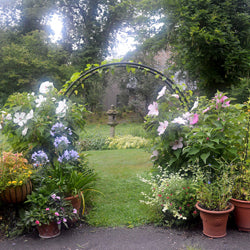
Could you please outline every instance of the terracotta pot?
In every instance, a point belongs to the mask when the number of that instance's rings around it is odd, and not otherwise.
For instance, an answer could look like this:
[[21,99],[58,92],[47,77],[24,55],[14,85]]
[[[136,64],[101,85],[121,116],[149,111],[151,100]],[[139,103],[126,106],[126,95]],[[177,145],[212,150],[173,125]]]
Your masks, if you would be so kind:
[[245,231],[250,232],[250,201],[246,201],[234,199],[232,198],[230,201],[235,207],[234,213],[235,221],[239,231]]
[[42,224],[41,226],[37,226],[37,229],[39,233],[39,236],[42,238],[53,238],[59,236],[61,232],[60,227],[56,222],[52,222],[49,224]]
[[20,186],[19,186],[8,188],[1,193],[0,195],[3,202],[8,203],[19,203],[25,200],[28,194],[30,194],[32,191],[32,184],[30,180],[28,182]]
[[230,207],[228,210],[222,211],[212,211],[204,209],[199,206],[199,202],[197,202],[195,206],[200,212],[200,216],[202,220],[203,224],[203,234],[209,237],[214,238],[218,238],[226,236],[226,232],[228,217],[230,212],[234,210],[234,205],[230,203]]
[[73,196],[67,197],[64,199],[70,201],[73,207],[73,208],[77,209],[78,212],[78,214],[81,206],[81,200],[78,195]]

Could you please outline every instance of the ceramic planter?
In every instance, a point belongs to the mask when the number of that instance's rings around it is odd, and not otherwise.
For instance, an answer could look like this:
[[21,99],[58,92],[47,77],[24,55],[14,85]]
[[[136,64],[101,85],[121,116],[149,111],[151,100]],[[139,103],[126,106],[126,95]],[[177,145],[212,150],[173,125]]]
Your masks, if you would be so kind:
[[67,197],[64,199],[70,201],[73,207],[73,208],[77,209],[78,212],[78,214],[81,206],[81,200],[79,196],[77,195],[73,196]]
[[30,180],[28,182],[20,186],[19,186],[8,188],[5,190],[0,194],[1,200],[5,203],[18,203],[22,202],[26,199],[27,195],[31,193],[32,191],[32,184]]
[[53,238],[59,236],[61,232],[60,227],[56,222],[52,222],[49,224],[42,224],[41,226],[37,226],[37,229],[39,233],[39,237],[48,239],[49,238]]
[[230,203],[230,207],[228,210],[222,211],[212,211],[204,209],[199,206],[199,202],[197,202],[196,207],[200,212],[200,216],[202,220],[203,224],[203,234],[209,237],[214,238],[218,238],[226,236],[227,232],[226,232],[229,213],[234,210],[234,205]]
[[250,201],[246,201],[234,199],[233,198],[229,201],[233,204],[234,204],[235,208],[234,212],[235,222],[237,226],[239,231],[245,231],[250,232]]

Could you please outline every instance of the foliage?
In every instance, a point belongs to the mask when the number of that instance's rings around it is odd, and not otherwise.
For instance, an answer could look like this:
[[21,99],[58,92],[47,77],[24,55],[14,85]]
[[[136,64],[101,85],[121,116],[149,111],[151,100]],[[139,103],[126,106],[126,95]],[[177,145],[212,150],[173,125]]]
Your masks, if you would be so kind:
[[155,206],[163,212],[165,216],[165,222],[169,225],[180,225],[192,220],[195,216],[196,212],[194,208],[196,201],[196,191],[195,186],[196,180],[192,178],[187,178],[186,174],[174,173],[170,173],[158,166],[159,174],[156,175],[150,174],[149,179],[141,178],[140,177],[141,181],[150,185],[151,191],[148,195],[143,191],[144,199],[140,201],[151,206]]
[[250,199],[250,167],[246,165],[234,165],[232,166],[234,177],[234,184],[232,190],[232,197],[239,200],[249,201]]
[[128,135],[126,136],[122,136],[111,138],[113,137],[108,138],[106,142],[107,146],[108,144],[108,149],[120,149],[135,148],[139,149],[140,148],[144,148],[148,146],[149,145],[149,141],[147,139],[139,137]]
[[48,224],[55,221],[59,224],[63,223],[67,228],[67,221],[78,217],[77,211],[72,207],[71,203],[65,200],[63,196],[59,196],[58,194],[53,193],[48,196],[45,196],[41,193],[34,192],[30,195],[29,195],[27,200],[28,201],[24,202],[29,204],[29,208],[25,212],[24,216],[22,218],[22,222],[26,224],[26,226],[40,226],[44,224]]
[[0,165],[0,192],[6,189],[7,188],[15,187],[16,186],[20,186],[26,183],[30,178],[34,170],[33,169],[32,165],[28,164],[28,159],[24,158],[22,153],[3,152],[1,156]]
[[[38,95],[26,93],[17,93],[10,96],[2,110],[3,114],[3,118],[2,133],[7,136],[7,141],[15,151],[21,151],[25,154],[31,151],[34,152],[40,150],[44,150],[49,156],[49,160],[53,159],[54,154],[53,147],[53,140],[50,133],[51,127],[57,122],[63,121],[64,126],[69,128],[71,132],[70,139],[72,146],[77,139],[76,129],[83,128],[85,123],[83,118],[85,110],[84,106],[72,102],[62,95],[54,88],[52,83],[44,82],[41,86],[43,86]],[[42,91],[45,85],[52,84],[50,91]]]
[[212,100],[208,100],[204,97],[198,98],[190,111],[181,103],[178,98],[163,94],[150,108],[147,118],[146,128],[152,133],[155,155],[154,159],[156,166],[160,165],[163,167],[167,165],[169,170],[177,172],[179,168],[190,165],[198,165],[202,168],[210,164],[217,168],[221,168],[217,160],[224,159],[229,162],[233,160],[237,161],[241,161],[242,154],[245,145],[247,122],[247,116],[244,110],[247,105],[230,105],[230,99],[222,93],[218,92]]
[[[245,0],[239,0],[235,1],[231,0],[206,0],[202,1],[194,0],[162,0],[156,1],[149,0],[142,2],[150,4],[154,2],[150,7],[153,6],[153,10],[146,9],[147,12],[155,13],[157,11],[160,17],[164,15],[166,19],[161,21],[164,23],[160,32],[158,32],[154,39],[147,48],[155,47],[159,51],[159,47],[164,48],[170,43],[173,59],[171,65],[175,71],[180,70],[188,73],[188,77],[195,81],[200,89],[205,91],[207,95],[213,95],[216,89],[224,91],[232,85],[238,86],[240,78],[248,76],[249,72],[249,16],[249,1]],[[149,46],[153,43],[157,44],[153,46]]]
[[205,171],[197,168],[197,183],[196,187],[197,195],[197,200],[201,203],[198,205],[205,209],[209,210],[218,211],[227,210],[229,207],[229,201],[232,196],[233,180],[230,171],[230,167],[226,163],[220,162],[221,169],[218,171],[216,171],[216,175],[211,174],[210,170],[214,167],[209,165]]
[[44,32],[34,31],[25,35],[20,35],[17,33],[6,31],[0,31],[1,43],[0,56],[2,59],[0,62],[0,68],[1,78],[0,83],[1,101],[0,105],[2,106],[5,102],[9,95],[15,92],[32,91],[30,90],[36,91],[35,82],[39,81],[40,82],[46,80],[51,80],[55,82],[57,87],[60,87],[61,83],[66,81],[75,70],[72,66],[68,65],[69,54],[58,45],[57,47],[48,43],[48,39]]

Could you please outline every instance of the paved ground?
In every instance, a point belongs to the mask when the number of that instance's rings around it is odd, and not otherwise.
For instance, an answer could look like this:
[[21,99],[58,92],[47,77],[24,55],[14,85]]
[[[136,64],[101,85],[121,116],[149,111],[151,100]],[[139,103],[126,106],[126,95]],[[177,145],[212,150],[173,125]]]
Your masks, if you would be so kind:
[[250,233],[244,232],[239,232],[235,229],[228,229],[226,238],[212,239],[207,237],[202,234],[201,229],[189,230],[181,230],[181,231],[150,226],[137,227],[132,229],[126,228],[96,228],[85,225],[80,225],[79,227],[68,230],[63,230],[59,237],[51,239],[40,239],[36,231],[32,234],[19,237],[11,240],[7,239],[0,241],[0,250],[59,250],[63,249],[70,250],[79,250],[83,249],[92,250],[150,250],[148,249],[159,250],[163,249],[170,250],[199,250],[246,250],[250,249]]

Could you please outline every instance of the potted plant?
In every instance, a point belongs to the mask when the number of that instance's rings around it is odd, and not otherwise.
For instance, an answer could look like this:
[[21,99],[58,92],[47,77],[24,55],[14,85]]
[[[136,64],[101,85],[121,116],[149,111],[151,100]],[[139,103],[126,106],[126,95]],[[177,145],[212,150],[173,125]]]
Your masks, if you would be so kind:
[[203,232],[207,237],[217,238],[226,236],[226,232],[228,216],[230,212],[234,210],[234,205],[229,202],[231,196],[232,184],[232,180],[230,176],[230,172],[222,166],[221,172],[214,175],[209,175],[207,171],[206,175],[205,173],[198,170],[197,177],[197,202],[195,206],[200,212],[200,216],[202,220],[203,224]]
[[0,196],[3,202],[8,203],[17,203],[21,202],[25,200],[27,195],[31,193],[32,189],[32,184],[30,178],[34,170],[33,169],[32,165],[29,164],[27,159],[23,157],[23,153],[3,152],[1,157],[0,164]]
[[233,189],[232,192],[232,197],[230,201],[235,206],[234,215],[235,221],[239,231],[250,231],[250,166],[244,165],[236,166],[234,165],[233,167],[235,176]]
[[78,217],[77,210],[72,207],[71,203],[65,200],[63,196],[59,196],[58,193],[51,193],[50,195],[46,195],[46,192],[43,192],[43,188],[38,191],[34,192],[30,195],[25,203],[29,204],[29,208],[25,212],[24,216],[22,219],[26,226],[36,226],[37,229],[41,238],[51,238],[60,235],[60,227],[62,223],[67,227],[68,227],[67,223],[68,221]]

